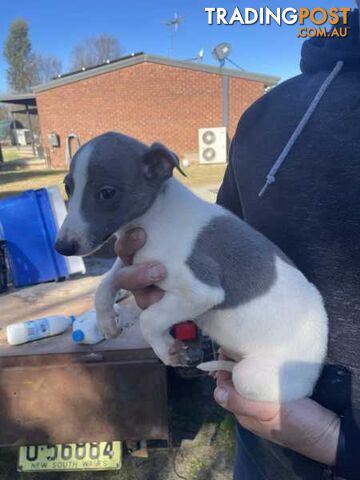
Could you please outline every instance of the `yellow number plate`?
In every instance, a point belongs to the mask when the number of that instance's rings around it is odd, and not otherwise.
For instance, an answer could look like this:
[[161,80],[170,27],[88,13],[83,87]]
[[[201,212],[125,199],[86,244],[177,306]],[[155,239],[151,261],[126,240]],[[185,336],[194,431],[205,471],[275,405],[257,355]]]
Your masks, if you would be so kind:
[[62,471],[66,470],[70,471],[85,470],[115,470],[121,468],[122,456],[121,441],[114,441],[112,442],[91,442],[72,444],[42,445],[30,446],[23,446],[19,448],[18,471]]

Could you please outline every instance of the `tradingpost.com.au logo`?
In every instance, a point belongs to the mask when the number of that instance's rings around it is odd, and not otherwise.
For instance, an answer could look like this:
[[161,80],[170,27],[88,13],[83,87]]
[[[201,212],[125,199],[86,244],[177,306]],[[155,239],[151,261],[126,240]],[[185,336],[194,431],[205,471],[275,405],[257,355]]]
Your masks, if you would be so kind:
[[[270,25],[277,24],[278,26],[299,24],[298,37],[302,38],[311,37],[347,37],[349,30],[348,23],[348,19],[351,8],[344,7],[340,8],[334,7],[327,9],[319,7],[311,9],[307,8],[299,8],[297,9],[292,7],[272,9],[268,7],[255,8],[249,7],[241,9],[237,6],[231,11],[221,7],[206,7],[207,21],[209,25],[252,25],[256,24],[265,25]],[[310,27],[304,26],[305,21],[311,21],[314,26]],[[329,33],[325,26],[327,22],[333,27]]]

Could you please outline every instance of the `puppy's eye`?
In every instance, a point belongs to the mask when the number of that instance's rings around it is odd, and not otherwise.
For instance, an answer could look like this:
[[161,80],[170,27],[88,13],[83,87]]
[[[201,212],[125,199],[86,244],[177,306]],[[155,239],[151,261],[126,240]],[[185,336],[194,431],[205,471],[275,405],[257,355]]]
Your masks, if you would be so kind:
[[98,198],[102,200],[108,200],[112,199],[115,195],[116,193],[116,189],[112,187],[107,186],[103,188],[98,192]]

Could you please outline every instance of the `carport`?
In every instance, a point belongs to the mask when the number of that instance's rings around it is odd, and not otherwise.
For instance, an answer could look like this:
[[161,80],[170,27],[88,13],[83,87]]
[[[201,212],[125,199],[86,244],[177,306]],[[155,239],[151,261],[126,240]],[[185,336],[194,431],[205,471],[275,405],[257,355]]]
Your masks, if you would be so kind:
[[36,115],[38,114],[35,95],[30,93],[26,93],[22,94],[16,94],[0,95],[0,103],[16,105],[20,108],[12,110],[11,115],[14,122],[14,114],[18,113],[21,114],[26,114],[27,118],[27,125],[30,132],[31,144],[34,157],[36,156],[36,151],[34,137],[33,127],[31,117],[32,115]]

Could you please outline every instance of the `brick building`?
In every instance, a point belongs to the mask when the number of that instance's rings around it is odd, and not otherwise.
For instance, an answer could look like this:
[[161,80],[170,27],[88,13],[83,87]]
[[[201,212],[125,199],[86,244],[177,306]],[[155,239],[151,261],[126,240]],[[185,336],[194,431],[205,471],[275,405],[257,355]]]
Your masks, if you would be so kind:
[[[34,88],[39,116],[43,147],[51,167],[66,167],[66,148],[68,135],[72,133],[79,137],[82,143],[101,133],[111,130],[119,131],[138,138],[146,143],[159,141],[167,145],[181,156],[197,153],[198,147],[198,129],[202,127],[217,127],[226,125],[229,138],[233,135],[240,116],[250,105],[264,93],[265,89],[277,83],[277,77],[240,71],[142,54],[137,54],[102,65],[62,76],[48,83]],[[57,134],[60,146],[50,146],[49,133]]]

